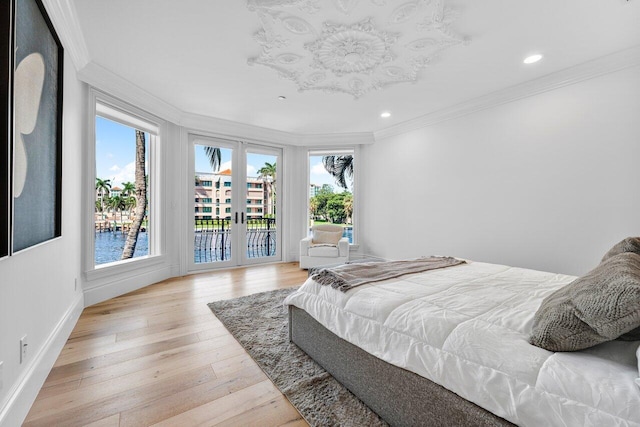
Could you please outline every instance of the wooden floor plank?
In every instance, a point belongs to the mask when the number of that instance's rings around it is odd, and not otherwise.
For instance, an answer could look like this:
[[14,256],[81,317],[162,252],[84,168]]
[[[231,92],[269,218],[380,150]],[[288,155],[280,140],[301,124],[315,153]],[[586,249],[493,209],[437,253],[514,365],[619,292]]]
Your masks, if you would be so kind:
[[233,417],[227,419],[220,423],[216,424],[216,427],[235,427],[239,426],[248,427],[272,427],[290,425],[296,422],[302,421],[301,415],[292,407],[284,396],[279,396],[274,399],[259,406],[250,409]]
[[207,303],[275,289],[297,286],[303,283],[308,274],[295,263],[281,263],[207,272],[170,279],[112,299],[85,309],[25,420],[24,426],[56,425],[104,427],[138,425],[220,425],[303,426],[307,424],[208,308]]
[[275,387],[268,379],[252,386],[244,388],[234,393],[226,395],[216,400],[179,414],[153,425],[165,427],[184,426],[198,425],[199,426],[213,426],[238,415],[250,409],[250,408],[259,406],[281,395]]
[[177,412],[182,413],[193,409],[267,380],[266,375],[257,366],[252,369],[247,369],[236,373],[232,376],[223,377],[177,393],[121,413],[120,427],[146,426],[151,425],[175,416]]

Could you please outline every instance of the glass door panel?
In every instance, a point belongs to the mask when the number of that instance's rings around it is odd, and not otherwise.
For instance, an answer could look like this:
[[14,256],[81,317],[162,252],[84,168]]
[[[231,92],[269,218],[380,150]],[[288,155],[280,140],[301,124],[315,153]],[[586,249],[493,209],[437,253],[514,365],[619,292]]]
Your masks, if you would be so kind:
[[189,206],[186,262],[190,271],[277,261],[282,260],[278,191],[278,168],[281,150],[273,148],[210,137],[190,135],[189,139],[193,150],[189,168],[193,182],[188,188]]
[[233,148],[223,146],[217,140],[215,145],[206,144],[196,140],[194,144],[194,168],[195,174],[194,183],[193,236],[193,263],[197,265],[202,264],[235,265],[233,253],[235,249],[234,236],[237,211],[234,206],[233,193],[235,183],[233,178],[232,167],[234,152]]
[[280,150],[248,145],[245,151],[246,194],[241,211],[241,218],[244,231],[246,251],[243,251],[244,263],[249,264],[260,262],[272,262],[281,259],[281,251],[280,230],[278,214],[278,170]]

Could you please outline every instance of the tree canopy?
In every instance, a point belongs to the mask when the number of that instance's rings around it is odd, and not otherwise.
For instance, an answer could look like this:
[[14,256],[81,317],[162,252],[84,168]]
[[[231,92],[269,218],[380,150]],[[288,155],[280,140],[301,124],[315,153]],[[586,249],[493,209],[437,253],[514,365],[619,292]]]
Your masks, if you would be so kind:
[[311,215],[313,219],[319,219],[329,221],[333,223],[344,224],[350,222],[353,210],[353,197],[351,193],[346,191],[339,193],[334,193],[333,189],[329,184],[324,184],[315,196],[311,197],[309,205]]

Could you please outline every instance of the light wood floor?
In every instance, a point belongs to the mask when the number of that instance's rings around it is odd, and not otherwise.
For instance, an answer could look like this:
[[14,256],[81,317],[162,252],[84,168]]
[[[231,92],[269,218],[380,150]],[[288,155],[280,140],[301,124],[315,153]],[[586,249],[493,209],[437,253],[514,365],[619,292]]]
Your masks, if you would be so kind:
[[298,263],[284,263],[211,272],[170,279],[85,309],[26,418],[24,426],[145,426],[152,425],[175,426],[207,425],[240,426],[307,426],[303,419],[205,305],[211,301],[231,298],[269,290],[300,285],[306,278],[306,271],[298,269]]

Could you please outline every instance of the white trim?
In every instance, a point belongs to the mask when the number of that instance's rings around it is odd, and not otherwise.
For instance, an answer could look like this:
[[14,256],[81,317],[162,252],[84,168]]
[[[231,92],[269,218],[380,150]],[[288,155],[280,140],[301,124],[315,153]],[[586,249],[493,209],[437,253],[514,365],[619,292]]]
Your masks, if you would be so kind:
[[159,268],[147,269],[139,268],[128,274],[122,273],[108,277],[112,280],[110,280],[84,289],[84,299],[86,307],[117,297],[172,277],[176,267],[165,264]]
[[70,55],[76,69],[79,70],[85,67],[91,60],[74,4],[71,0],[43,0],[44,5],[60,39],[65,49]]
[[152,135],[159,135],[160,131],[157,124],[149,122],[141,118],[136,115],[108,103],[100,101],[101,102],[96,102],[96,115],[125,125],[148,133]]
[[[131,291],[168,277],[164,271],[168,269],[167,265],[166,244],[167,234],[165,225],[168,212],[166,206],[164,194],[168,187],[168,183],[165,177],[166,163],[166,154],[168,142],[168,127],[165,121],[141,109],[90,87],[87,111],[89,125],[87,130],[89,143],[85,145],[85,157],[83,175],[83,191],[84,195],[83,208],[83,244],[82,267],[85,279],[84,283],[85,299],[92,304],[121,294]],[[151,255],[102,266],[97,268],[94,263],[95,240],[94,233],[95,185],[95,120],[98,104],[106,105],[107,109],[102,111],[103,115],[109,116],[108,108],[112,108],[118,115],[123,113],[129,115],[134,120],[146,124],[147,128],[158,131],[158,135],[151,135],[149,143],[150,178],[149,182],[150,206],[149,231],[149,250]],[[129,279],[137,277],[139,281],[137,285]],[[108,117],[120,121],[119,117]]]
[[[129,259],[130,260],[118,261],[98,266],[93,270],[86,271],[86,279],[88,283],[98,280],[103,280],[118,274],[129,274],[134,273],[139,270],[163,264],[168,260],[165,255],[157,255],[155,256],[149,256],[133,258]],[[84,287],[87,290],[93,287],[89,285]]]
[[211,132],[224,139],[229,139],[260,143],[273,143],[281,145],[298,146],[319,146],[343,144],[353,145],[358,144],[374,144],[373,132],[322,134],[301,134],[282,131],[223,119],[188,113],[183,113],[179,125],[190,129],[190,133]]
[[[184,231],[181,241],[181,271],[185,274],[241,266],[282,262],[286,246],[284,242],[285,231],[282,226],[286,216],[284,208],[286,201],[284,187],[286,177],[284,163],[285,150],[283,145],[239,137],[233,137],[200,130],[183,129],[183,139],[186,139],[187,165],[182,212],[187,213],[181,217]],[[276,226],[277,238],[276,255],[272,257],[250,258],[240,252],[240,248],[246,246],[246,242],[241,242],[238,236],[246,236],[246,226],[239,223],[234,225],[237,231],[233,233],[232,242],[232,255],[230,260],[201,263],[195,263],[193,257],[194,252],[193,239],[194,228],[193,205],[194,184],[192,176],[200,172],[195,169],[194,149],[196,144],[203,145],[215,146],[232,150],[232,160],[233,182],[237,182],[238,188],[246,188],[246,155],[248,151],[276,156],[278,165],[278,190],[280,194],[276,201],[276,211],[280,212],[276,217]],[[239,215],[245,212],[246,206],[244,197],[233,197],[231,211]]]
[[453,119],[468,115],[476,112],[535,95],[567,86],[606,74],[612,73],[630,67],[640,65],[640,45],[598,58],[548,75],[478,97],[453,106],[430,113],[378,131],[374,132],[375,140],[377,141]]
[[78,79],[103,92],[108,93],[125,103],[133,105],[158,117],[172,122],[176,124],[180,122],[181,112],[172,105],[153,95],[136,85],[100,65],[91,62],[78,72]]
[[[338,147],[310,147],[305,151],[306,159],[306,185],[305,190],[306,194],[305,201],[305,219],[303,227],[303,235],[305,238],[308,234],[309,215],[310,189],[310,174],[311,170],[310,157],[315,156],[342,154],[348,154],[353,155],[356,165],[360,154],[360,145],[350,146],[345,144]],[[353,243],[350,243],[350,247],[355,245],[359,247],[358,233],[357,229],[358,225],[358,201],[357,190],[359,182],[359,176],[358,167],[354,166],[354,173],[352,191],[353,199],[354,203],[353,208],[354,215],[352,217],[352,237]]]
[[223,119],[204,116],[195,114],[183,113],[179,122],[180,125],[187,128],[190,134],[194,134],[227,140],[237,141],[250,139],[256,141],[261,141],[282,144],[293,145],[296,140],[295,135],[287,132],[256,126]]
[[77,322],[84,307],[83,294],[79,294],[70,306],[47,338],[40,350],[31,360],[14,386],[7,394],[7,398],[0,408],[0,425],[17,426],[22,424],[66,342]]
[[100,65],[90,61],[78,74],[78,79],[104,92],[110,93],[128,103],[138,105],[145,110],[161,118],[189,129],[191,133],[211,132],[224,139],[243,140],[252,140],[259,143],[274,143],[282,145],[299,146],[341,144],[371,144],[375,142],[372,132],[324,134],[301,134],[282,131],[224,119],[183,112],[177,108]]

